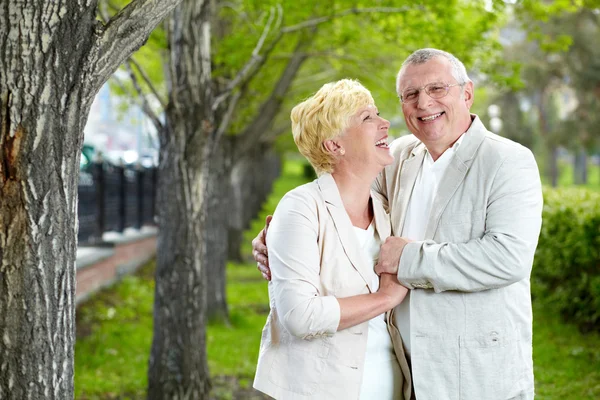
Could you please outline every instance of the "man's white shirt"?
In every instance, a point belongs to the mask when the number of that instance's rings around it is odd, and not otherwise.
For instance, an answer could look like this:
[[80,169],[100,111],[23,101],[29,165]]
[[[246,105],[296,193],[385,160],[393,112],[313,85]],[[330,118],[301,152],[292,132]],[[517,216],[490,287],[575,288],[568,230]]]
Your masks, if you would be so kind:
[[[427,150],[420,169],[419,170],[407,208],[405,222],[400,236],[415,241],[421,241],[425,240],[425,233],[430,215],[432,204],[440,183],[457,149],[464,138],[464,133],[460,138],[435,161]],[[405,348],[407,356],[410,357],[411,346],[410,333],[410,290],[402,302],[396,309],[396,314],[398,326]]]

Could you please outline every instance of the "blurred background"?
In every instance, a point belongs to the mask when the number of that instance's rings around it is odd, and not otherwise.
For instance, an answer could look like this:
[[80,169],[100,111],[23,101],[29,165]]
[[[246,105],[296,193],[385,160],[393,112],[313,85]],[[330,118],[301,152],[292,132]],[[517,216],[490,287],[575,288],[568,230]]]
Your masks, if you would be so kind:
[[[206,246],[206,343],[197,343],[205,349],[214,400],[264,398],[251,389],[262,328],[269,310],[266,284],[251,261],[250,242],[285,192],[315,178],[311,167],[297,152],[290,133],[289,109],[328,82],[346,77],[360,80],[373,94],[381,115],[392,122],[390,134],[397,137],[407,134],[395,88],[395,76],[403,60],[414,50],[431,46],[451,52],[464,62],[476,89],[473,110],[493,132],[528,146],[536,155],[545,188],[544,222],[532,275],[532,294],[534,301],[534,353],[537,399],[596,399],[600,397],[600,1],[378,1],[288,2],[241,0],[215,3],[210,23],[210,87],[214,92],[214,121],[222,137],[208,161],[222,184],[207,191]],[[77,399],[145,399],[148,385],[148,361],[152,344],[155,253],[171,250],[157,242],[157,187],[170,134],[177,125],[172,110],[193,107],[207,86],[194,86],[194,68],[185,71],[184,54],[174,51],[169,38],[191,22],[181,13],[174,13],[109,81],[97,96],[88,117],[80,166],[77,335],[75,387]],[[99,20],[115,15],[128,1],[100,1]],[[178,97],[179,84],[192,93],[187,102]],[[198,50],[201,41],[185,45]],[[201,151],[188,143],[187,151]],[[172,77],[189,74],[180,82]]]

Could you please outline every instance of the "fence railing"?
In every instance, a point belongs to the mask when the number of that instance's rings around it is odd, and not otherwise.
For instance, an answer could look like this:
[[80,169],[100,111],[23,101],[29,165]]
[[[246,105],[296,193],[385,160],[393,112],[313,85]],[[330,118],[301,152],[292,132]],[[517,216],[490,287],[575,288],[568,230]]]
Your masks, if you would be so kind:
[[92,244],[101,242],[103,233],[109,231],[123,232],[126,228],[131,227],[139,229],[145,224],[154,224],[157,177],[157,169],[140,167],[116,166],[106,163],[90,163],[85,170],[80,171],[78,191],[79,199],[78,206],[79,224],[78,239],[80,244]]

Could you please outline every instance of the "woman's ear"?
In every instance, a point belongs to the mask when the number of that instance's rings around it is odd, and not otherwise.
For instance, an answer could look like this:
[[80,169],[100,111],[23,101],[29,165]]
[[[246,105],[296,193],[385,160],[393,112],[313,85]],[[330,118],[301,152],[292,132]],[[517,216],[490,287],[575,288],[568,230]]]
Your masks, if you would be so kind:
[[343,155],[345,154],[345,150],[343,149],[339,143],[333,140],[327,140],[323,142],[325,148],[331,155],[336,156]]

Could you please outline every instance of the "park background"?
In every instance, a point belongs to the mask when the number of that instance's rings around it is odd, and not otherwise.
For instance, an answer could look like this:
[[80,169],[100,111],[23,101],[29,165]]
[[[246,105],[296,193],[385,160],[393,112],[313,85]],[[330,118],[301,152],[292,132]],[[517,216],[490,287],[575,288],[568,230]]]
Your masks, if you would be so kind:
[[[450,51],[464,61],[476,88],[473,110],[491,130],[531,148],[537,158],[545,188],[544,222],[532,275],[536,392],[539,399],[600,399],[600,44],[600,2],[596,1],[350,1],[230,1],[163,1],[180,4],[150,33],[147,42],[121,65],[101,83],[86,104],[90,112],[79,119],[70,157],[78,161],[79,171],[73,173],[79,194],[79,255],[89,251],[106,252],[110,242],[156,239],[126,260],[111,259],[121,273],[96,285],[112,284],[78,298],[74,338],[31,339],[37,344],[74,343],[75,352],[54,353],[54,361],[73,363],[74,389],[65,383],[47,382],[48,388],[71,391],[75,399],[171,399],[187,391],[192,399],[263,399],[251,388],[262,328],[269,310],[267,288],[251,259],[250,242],[285,192],[314,178],[312,170],[295,149],[289,127],[289,109],[327,82],[347,77],[358,79],[372,92],[382,116],[391,121],[391,136],[407,135],[393,82],[403,59],[420,47],[434,47]],[[122,22],[121,29],[134,31],[136,15],[160,13],[139,1],[101,0],[88,11],[106,31]],[[111,182],[139,195],[134,202],[98,200],[98,182]],[[78,291],[81,272],[98,266],[73,253],[64,263],[66,272],[77,265]],[[60,320],[62,307],[48,308],[49,315]],[[1,309],[10,311],[4,291],[0,293]],[[39,368],[53,369],[45,357]],[[11,347],[0,342],[0,355]],[[57,261],[48,255],[43,265]],[[57,293],[67,289],[54,283]]]

